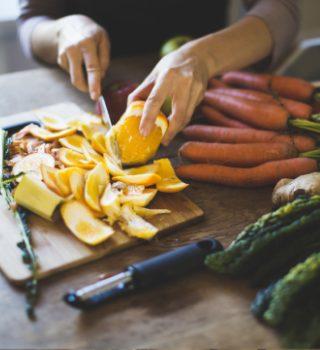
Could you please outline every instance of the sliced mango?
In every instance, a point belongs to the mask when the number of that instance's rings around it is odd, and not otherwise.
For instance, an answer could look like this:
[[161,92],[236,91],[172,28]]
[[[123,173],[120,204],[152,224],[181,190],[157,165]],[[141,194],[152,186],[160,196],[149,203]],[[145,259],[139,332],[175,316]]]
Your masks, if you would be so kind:
[[57,169],[41,164],[40,168],[41,170],[42,178],[44,182],[49,189],[54,192],[60,196],[64,197],[64,193],[63,192],[58,185],[56,176],[57,174]]
[[69,180],[71,191],[72,193],[76,200],[83,200],[84,198],[84,191],[85,181],[85,177],[84,173],[78,172],[74,172],[70,174],[70,176]]
[[21,181],[15,189],[14,194],[14,198],[16,203],[40,216],[48,220],[53,220],[55,211],[64,199],[55,193],[50,190],[43,182],[32,175],[28,174],[23,176]]
[[116,132],[114,127],[112,127],[107,133],[105,136],[105,141],[106,153],[112,158],[120,165],[121,165],[120,152],[118,143],[116,137]]
[[54,157],[49,154],[45,153],[34,153],[26,156],[22,158],[13,166],[12,173],[13,175],[17,175],[20,173],[30,174],[34,176],[39,179],[42,179],[42,176],[40,167],[42,164],[47,166],[54,167],[55,163],[55,161]]
[[156,174],[158,171],[160,166],[156,163],[152,163],[154,164],[150,164],[138,167],[132,168],[130,168],[125,170],[126,174],[130,175],[147,174],[147,173],[149,174],[151,173]]
[[81,153],[72,150],[67,148],[61,148],[60,150],[59,148],[58,156],[60,160],[64,165],[72,167],[79,167],[85,169],[91,169],[95,167],[95,163],[91,161],[87,160],[87,158]]
[[83,148],[86,147],[90,147],[90,145],[89,143],[84,137],[77,134],[73,134],[75,135],[68,136],[63,138],[61,138],[58,140],[61,145],[67,148],[75,151],[81,153],[83,153]]
[[70,195],[71,193],[74,194],[74,192],[72,189],[71,182],[71,178],[72,174],[76,173],[82,175],[84,179],[85,170],[77,167],[68,167],[66,168],[57,170],[56,174],[55,175],[56,183],[60,189],[62,193],[66,196]]
[[120,203],[121,191],[120,191],[115,188],[109,183],[106,187],[104,192],[101,198],[100,203],[103,213],[107,216],[108,220],[108,222],[112,225],[120,216],[121,210]]
[[121,203],[129,203],[129,204],[141,207],[145,207],[146,206],[153,200],[156,195],[157,191],[157,189],[151,188],[149,189],[145,189],[143,192],[139,193],[132,193],[122,194],[121,197]]
[[98,153],[94,150],[90,144],[86,145],[83,145],[83,153],[87,159],[89,161],[93,162],[97,164],[103,162],[104,162],[104,158]]
[[59,131],[67,129],[71,126],[67,123],[66,119],[59,115],[58,115],[51,113],[46,112],[44,115],[39,114],[41,113],[36,113],[41,121],[45,128],[49,129],[53,131]]
[[98,163],[95,168],[88,172],[85,184],[84,195],[85,200],[89,207],[97,212],[101,212],[100,202],[100,198],[106,186],[109,182],[109,176],[103,163]]
[[127,184],[138,185],[143,185],[147,187],[155,184],[161,180],[161,178],[159,175],[151,173],[147,174],[127,175],[114,176],[113,179],[115,181],[119,181],[123,182]]
[[75,128],[70,128],[63,130],[55,132],[51,132],[34,124],[30,124],[29,133],[33,136],[48,142],[56,140],[76,133],[77,129]]
[[93,134],[91,140],[91,144],[93,149],[101,154],[106,153],[107,151],[105,138],[105,134],[101,132],[97,132]]
[[70,230],[78,239],[87,244],[92,245],[96,245],[104,241],[110,237],[114,232],[113,228],[108,225],[94,216],[90,209],[82,202],[76,200],[72,200],[62,204],[61,209],[61,214],[64,221],[66,225]]
[[133,209],[137,215],[138,215],[145,218],[153,217],[154,216],[163,214],[167,214],[171,213],[171,211],[167,209],[152,209],[139,206],[133,206]]
[[120,227],[130,236],[131,236],[143,239],[150,239],[154,237],[159,230],[154,226],[135,213],[131,205],[125,204],[121,208]]
[[80,130],[83,134],[87,140],[91,141],[95,133],[99,133],[106,134],[108,130],[106,126],[105,126],[101,123],[92,122],[90,123],[81,123],[79,129],[80,127]]
[[161,178],[161,182],[160,180],[156,185],[157,189],[161,192],[165,192],[170,193],[178,192],[184,190],[188,185],[180,180],[176,175],[171,163],[169,159],[167,158],[164,158],[154,161],[154,163],[159,165],[159,169],[157,173]]
[[114,158],[105,153],[104,156],[104,158],[105,164],[110,174],[114,176],[125,175],[126,175],[126,172],[122,169],[121,165],[118,164]]

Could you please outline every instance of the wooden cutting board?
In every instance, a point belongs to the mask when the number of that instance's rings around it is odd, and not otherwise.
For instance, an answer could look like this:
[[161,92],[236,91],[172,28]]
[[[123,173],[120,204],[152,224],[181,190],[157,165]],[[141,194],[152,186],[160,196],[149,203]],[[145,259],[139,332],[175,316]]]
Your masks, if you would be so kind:
[[[39,279],[53,274],[97,259],[101,257],[135,245],[142,241],[129,237],[117,227],[114,235],[107,241],[95,247],[88,246],[76,239],[64,225],[61,220],[55,223],[49,222],[35,215],[31,214],[29,218],[29,223],[32,231],[33,245],[39,261]],[[15,245],[22,240],[14,216],[0,196],[0,267],[4,274],[12,283],[19,284],[23,283],[30,277],[30,273],[26,266],[21,259],[21,250]],[[170,194],[159,193],[150,207],[157,208],[166,208],[171,210],[171,214],[160,215],[148,220],[159,229],[159,235],[169,232],[200,219],[204,212],[182,193]],[[39,109],[38,112],[32,111],[0,119],[0,127],[3,127],[24,122],[36,121],[39,114]],[[80,109],[75,105],[70,103],[66,103],[42,108],[41,112],[62,113],[68,116],[81,113]]]

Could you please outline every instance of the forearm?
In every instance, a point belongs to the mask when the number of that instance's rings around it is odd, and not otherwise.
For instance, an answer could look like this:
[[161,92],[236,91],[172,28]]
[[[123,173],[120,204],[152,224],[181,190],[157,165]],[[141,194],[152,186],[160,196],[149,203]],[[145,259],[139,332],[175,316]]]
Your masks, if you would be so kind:
[[252,16],[247,16],[238,22],[225,29],[215,33],[211,34],[187,44],[185,49],[188,51],[190,50],[196,54],[201,56],[207,66],[208,74],[210,76],[219,74],[229,70],[233,70],[243,68],[257,62],[271,54],[273,45],[271,33],[265,23],[259,18]]

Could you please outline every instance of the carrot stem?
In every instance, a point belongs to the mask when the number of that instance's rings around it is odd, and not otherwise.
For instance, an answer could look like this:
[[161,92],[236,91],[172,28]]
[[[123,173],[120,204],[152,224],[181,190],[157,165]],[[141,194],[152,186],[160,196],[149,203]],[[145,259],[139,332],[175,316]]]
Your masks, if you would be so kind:
[[[318,133],[320,133],[320,122],[317,122],[303,119],[290,119],[289,122],[289,124],[300,129],[302,129]],[[318,120],[320,121],[320,119]]]
[[320,122],[320,114],[313,114],[312,116],[311,114],[310,120],[316,122]]
[[320,149],[316,149],[314,150],[305,152],[301,153],[300,152],[300,157],[312,158],[313,159],[320,160]]

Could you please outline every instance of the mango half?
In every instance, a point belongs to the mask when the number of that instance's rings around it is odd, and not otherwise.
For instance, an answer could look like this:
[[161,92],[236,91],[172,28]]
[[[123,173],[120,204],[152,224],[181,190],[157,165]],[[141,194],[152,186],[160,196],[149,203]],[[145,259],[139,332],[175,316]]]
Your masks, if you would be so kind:
[[52,221],[56,210],[58,206],[63,202],[63,198],[59,196],[47,188],[47,186],[37,178],[32,175],[26,175],[23,176],[21,181],[14,191],[14,198],[17,204],[46,219]]

